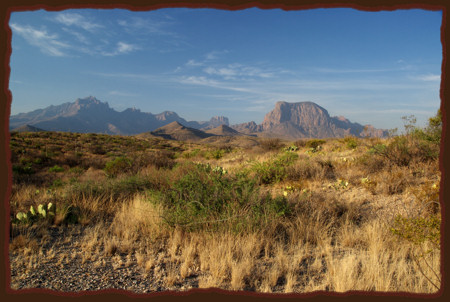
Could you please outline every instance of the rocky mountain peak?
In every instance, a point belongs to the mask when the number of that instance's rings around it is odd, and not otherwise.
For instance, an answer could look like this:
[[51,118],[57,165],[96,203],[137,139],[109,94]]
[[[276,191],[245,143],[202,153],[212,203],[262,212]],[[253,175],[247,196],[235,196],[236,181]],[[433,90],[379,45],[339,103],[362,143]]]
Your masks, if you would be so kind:
[[229,126],[229,121],[227,117],[221,116],[215,116],[210,119],[210,124],[216,126],[224,125]]
[[266,130],[285,122],[290,122],[298,126],[308,128],[312,126],[319,127],[324,126],[328,126],[329,124],[330,117],[327,110],[312,102],[301,102],[295,103],[277,102],[274,109],[270,112],[266,114],[262,124],[263,129]]
[[172,111],[165,111],[161,113],[160,113],[155,116],[157,120],[163,121],[174,120],[178,121],[180,118],[177,113],[176,113]]

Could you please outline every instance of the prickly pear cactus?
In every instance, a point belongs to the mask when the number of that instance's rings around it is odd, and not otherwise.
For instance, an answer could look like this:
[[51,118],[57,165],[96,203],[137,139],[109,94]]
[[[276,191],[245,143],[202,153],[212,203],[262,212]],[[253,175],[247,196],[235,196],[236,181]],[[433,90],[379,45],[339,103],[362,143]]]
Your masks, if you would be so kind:
[[38,207],[38,213],[44,218],[48,217],[47,216],[47,212],[45,208],[41,203]]
[[48,202],[47,209],[48,214],[52,213],[54,215],[56,212],[56,208],[54,204],[50,202],[49,204]]
[[19,212],[16,214],[16,218],[20,221],[22,222],[27,220],[27,214],[23,212]]
[[37,215],[36,214],[36,212],[33,206],[30,206],[30,214],[33,216]]

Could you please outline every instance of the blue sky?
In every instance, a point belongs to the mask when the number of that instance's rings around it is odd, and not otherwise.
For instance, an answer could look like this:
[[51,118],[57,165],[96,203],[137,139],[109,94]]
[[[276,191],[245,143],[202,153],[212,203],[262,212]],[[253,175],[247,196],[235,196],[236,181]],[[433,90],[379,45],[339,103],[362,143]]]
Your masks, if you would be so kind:
[[66,102],[92,95],[119,111],[133,106],[145,112],[159,113],[166,110],[174,111],[187,120],[206,120],[215,115],[228,116],[232,124],[253,121],[260,123],[277,101],[297,102],[312,101],[327,109],[331,116],[343,115],[351,121],[386,129],[402,128],[402,116],[415,115],[420,125],[435,114],[440,105],[439,93],[442,58],[442,45],[440,39],[441,11],[407,10],[368,12],[345,8],[286,11],[278,9],[264,10],[256,8],[234,11],[207,9],[167,8],[146,12],[134,12],[116,9],[103,10],[84,9],[49,12],[44,10],[12,13],[9,23],[12,33],[12,43],[10,87],[13,96],[11,115]]

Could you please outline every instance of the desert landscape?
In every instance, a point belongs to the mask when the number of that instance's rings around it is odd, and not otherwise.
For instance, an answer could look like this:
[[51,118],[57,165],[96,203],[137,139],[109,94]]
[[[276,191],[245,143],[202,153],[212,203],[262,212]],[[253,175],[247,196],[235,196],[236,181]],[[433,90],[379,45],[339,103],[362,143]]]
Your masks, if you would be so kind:
[[[281,139],[260,131],[242,133],[224,124],[204,131],[184,126],[175,120],[155,130],[135,135],[120,135],[48,131],[32,126],[22,126],[11,132],[10,144],[13,180],[10,208],[11,227],[9,249],[12,289],[43,288],[66,292],[91,291],[113,288],[138,293],[169,291],[184,291],[195,288],[218,288],[233,291],[247,291],[267,293],[308,293],[316,291],[346,292],[350,291],[434,293],[441,287],[440,247],[439,152],[442,122],[439,111],[423,128],[417,127],[413,116],[404,118],[404,132],[381,137],[344,135],[340,137]],[[278,122],[277,128],[306,127],[295,123],[295,108],[304,113],[304,103],[290,104],[289,121]],[[275,109],[264,119],[276,123],[270,116],[287,114]],[[313,129],[328,133],[317,122]],[[320,120],[316,113],[310,116],[311,120]]]
[[8,234],[6,265],[7,292],[12,295],[35,293],[59,296],[94,295],[105,291],[131,296],[170,294],[184,296],[210,291],[238,296],[303,297],[309,294],[331,296],[359,295],[433,297],[444,295],[442,238],[444,186],[442,173],[446,158],[441,150],[442,126],[445,119],[445,54],[446,10],[438,6],[316,6],[311,8],[255,3],[220,9],[207,5],[197,8],[175,3],[169,6],[91,8],[35,5],[31,10],[20,6],[8,10],[4,31],[7,42],[5,109],[8,124],[5,170],[11,181],[6,188],[5,212]]

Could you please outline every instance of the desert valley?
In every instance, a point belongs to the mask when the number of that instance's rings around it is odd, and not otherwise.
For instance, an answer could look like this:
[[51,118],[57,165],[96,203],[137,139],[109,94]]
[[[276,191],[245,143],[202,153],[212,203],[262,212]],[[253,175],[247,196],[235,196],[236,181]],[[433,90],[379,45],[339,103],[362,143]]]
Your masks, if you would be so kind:
[[440,246],[441,208],[439,202],[440,173],[439,162],[442,123],[440,112],[430,118],[425,127],[417,127],[413,116],[404,117],[405,130],[400,133],[351,122],[344,117],[333,117],[322,107],[312,102],[277,102],[261,123],[250,122],[231,125],[227,117],[216,116],[207,121],[187,121],[174,112],[146,113],[134,108],[118,112],[93,96],[72,102],[14,115],[10,119],[10,139],[12,178],[12,194],[9,202],[11,223],[9,253],[12,289],[43,288],[66,292],[93,291],[113,288],[139,293],[211,288],[262,293],[308,293],[317,291],[338,292],[352,291],[434,293],[441,287]]

